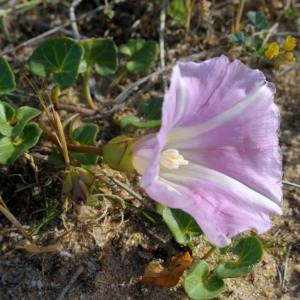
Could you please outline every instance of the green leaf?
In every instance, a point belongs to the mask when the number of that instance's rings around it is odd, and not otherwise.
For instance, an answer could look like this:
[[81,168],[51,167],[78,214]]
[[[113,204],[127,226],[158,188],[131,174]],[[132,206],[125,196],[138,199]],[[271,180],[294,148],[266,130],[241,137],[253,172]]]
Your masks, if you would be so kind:
[[56,39],[50,39],[45,41],[37,47],[29,59],[29,66],[32,72],[37,75],[43,77],[50,78],[57,85],[62,89],[65,89],[73,84],[77,77],[79,67],[83,51],[82,47],[78,43],[71,39],[67,38],[58,38]]
[[157,97],[144,102],[140,105],[140,109],[141,113],[145,115],[148,119],[153,120],[157,120],[161,119],[162,115],[162,110],[163,98],[161,97]]
[[15,111],[13,107],[11,107],[8,103],[1,101],[0,102],[0,134],[7,137],[11,137],[13,128],[10,124],[9,122],[14,119],[15,115]]
[[291,8],[288,8],[284,11],[283,16],[286,18],[284,19],[291,20],[296,16],[296,15],[295,11]]
[[111,75],[116,71],[118,62],[117,61],[117,48],[113,40],[109,39],[97,38],[97,39],[94,38],[81,41],[81,45],[83,46],[84,50],[84,56],[83,58],[86,62],[88,67],[95,65],[97,73],[103,76]]
[[126,68],[129,72],[136,73],[144,72],[146,70],[154,63],[157,58],[159,51],[158,44],[154,41],[146,41],[142,39],[135,40],[130,40],[127,44],[121,45],[119,49],[121,53],[129,56],[128,60],[126,64]]
[[[77,128],[73,131],[71,137],[74,142],[80,145],[84,145],[95,146],[96,144],[96,138],[99,131],[99,129],[97,125],[93,124],[83,124]],[[72,157],[79,161],[82,165],[92,165],[96,164],[98,159],[98,155],[94,154],[86,153],[81,153],[72,151],[71,153]]]
[[266,29],[270,27],[270,25],[266,17],[263,12],[259,11],[249,11],[247,14],[248,19],[251,21],[256,28],[262,30],[262,29]]
[[214,275],[209,276],[209,267],[207,263],[203,261],[197,261],[188,272],[187,276],[184,282],[184,288],[189,297],[194,300],[198,300],[211,299],[217,296],[225,290],[225,286],[223,280]]
[[15,90],[16,86],[14,75],[7,61],[4,57],[0,57],[0,94],[7,93],[11,92],[11,91]]
[[182,244],[187,244],[193,237],[198,236],[202,234],[202,232],[195,220],[189,215],[181,210],[177,209],[173,209],[165,207],[162,212],[162,216],[164,221],[167,225],[169,229],[174,237],[177,243]]
[[35,145],[36,145],[41,135],[42,131],[37,124],[34,123],[27,125],[24,128],[24,129],[17,142],[14,141],[8,137],[4,137],[0,139],[0,164],[5,165],[11,164],[20,156],[26,151]]
[[228,40],[234,43],[242,44],[243,45],[249,47],[252,45],[253,41],[252,37],[250,36],[245,35],[244,32],[234,32],[236,33],[229,34],[227,38],[228,38]]
[[185,24],[188,12],[188,1],[186,0],[172,0],[169,7],[168,12],[169,15],[177,22],[182,25]]
[[216,273],[218,277],[223,278],[239,277],[249,272],[253,269],[254,265],[258,263],[261,259],[263,254],[263,246],[261,242],[255,237],[247,237],[239,240],[238,243],[230,250],[235,254],[239,256],[238,261],[232,261],[222,262],[216,269]]
[[41,112],[40,110],[28,106],[24,106],[19,108],[18,108],[16,112],[16,117],[18,121],[17,125],[13,128],[13,133],[12,131],[13,138],[15,138],[19,136],[22,132],[25,126],[29,121],[38,116]]

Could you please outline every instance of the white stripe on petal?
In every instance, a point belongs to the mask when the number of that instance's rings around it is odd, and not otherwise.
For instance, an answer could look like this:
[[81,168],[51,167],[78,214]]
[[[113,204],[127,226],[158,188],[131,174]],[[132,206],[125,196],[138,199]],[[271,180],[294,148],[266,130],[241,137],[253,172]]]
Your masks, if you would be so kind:
[[[180,74],[178,74],[178,83],[176,91],[176,97],[178,97],[177,101],[176,102],[176,115],[174,120],[173,123],[174,124],[178,123],[179,121],[185,113],[186,109],[186,102],[187,100],[186,89],[184,85],[184,83]],[[180,72],[178,69],[178,73]]]
[[270,199],[263,195],[250,188],[244,184],[233,178],[215,170],[190,162],[189,165],[181,166],[176,173],[173,169],[172,172],[161,172],[160,176],[168,181],[172,181],[177,184],[183,184],[188,187],[190,183],[200,180],[204,182],[210,182],[215,184],[221,187],[225,190],[227,190],[238,196],[240,201],[245,203],[240,205],[246,205],[250,207],[260,207],[263,212],[265,208],[268,212],[271,211],[279,215],[281,214],[281,210],[280,206]]
[[245,109],[263,95],[267,96],[266,93],[272,93],[269,87],[265,84],[256,89],[255,91],[251,93],[241,101],[240,100],[237,104],[203,123],[200,123],[199,125],[181,128],[175,128],[170,131],[168,138],[168,145],[171,145],[175,143],[181,143],[186,140],[190,140],[202,134],[219,127],[228,122],[234,119],[238,116],[243,113]]

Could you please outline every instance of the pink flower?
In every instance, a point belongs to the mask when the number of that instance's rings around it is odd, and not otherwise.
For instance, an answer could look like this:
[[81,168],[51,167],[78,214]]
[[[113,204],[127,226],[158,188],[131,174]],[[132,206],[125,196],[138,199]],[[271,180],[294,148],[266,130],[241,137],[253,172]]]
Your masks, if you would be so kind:
[[133,145],[133,165],[141,175],[141,185],[153,199],[170,207],[181,209],[193,216],[211,243],[219,247],[229,244],[232,236],[249,229],[255,229],[260,233],[267,231],[271,226],[270,214],[280,215],[282,194],[281,187],[282,169],[281,154],[278,142],[279,110],[273,101],[275,90],[274,86],[267,82],[262,72],[250,69],[238,60],[230,63],[225,55],[199,63],[189,62],[178,63],[173,69],[170,88],[164,99],[162,125],[158,133],[145,136]]

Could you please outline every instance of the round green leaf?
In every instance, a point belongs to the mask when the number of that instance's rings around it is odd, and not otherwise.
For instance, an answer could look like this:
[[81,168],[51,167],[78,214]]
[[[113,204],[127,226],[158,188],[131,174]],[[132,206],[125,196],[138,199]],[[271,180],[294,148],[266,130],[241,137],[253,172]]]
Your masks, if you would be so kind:
[[266,29],[270,27],[270,25],[265,15],[262,11],[249,11],[247,14],[247,16],[249,19],[257,29]]
[[97,73],[103,76],[111,75],[116,71],[118,62],[117,61],[117,48],[113,40],[109,39],[97,38],[97,39],[94,38],[81,41],[81,45],[83,46],[84,50],[84,59],[88,67],[94,65]]
[[[86,145],[95,146],[96,144],[96,138],[99,131],[99,129],[97,125],[93,124],[83,124],[77,128],[73,131],[71,137],[73,141],[74,142],[81,145]],[[72,151],[70,155],[81,163],[81,164],[86,165],[92,165],[96,164],[99,156],[95,154],[85,153],[81,153]]]
[[226,278],[239,277],[249,272],[253,269],[254,265],[258,263],[261,259],[263,254],[263,246],[261,242],[255,237],[247,237],[239,240],[238,243],[230,250],[235,254],[239,256],[238,261],[229,261],[223,262],[219,264],[216,270],[216,274],[221,278]]
[[133,40],[129,40],[128,43],[121,45],[119,48],[120,53],[124,54],[130,57],[131,57],[141,50],[144,46],[146,42],[145,41],[144,39],[131,39]]
[[45,41],[41,44],[35,50],[29,59],[29,66],[32,72],[37,75],[43,77],[49,78],[62,89],[65,89],[73,84],[77,77],[79,67],[83,51],[82,47],[78,43],[71,39],[67,38],[58,38],[56,39],[50,39]]
[[188,272],[187,276],[184,282],[184,288],[189,297],[194,300],[198,300],[211,299],[217,296],[225,290],[225,286],[223,280],[214,275],[209,276],[209,267],[207,263],[203,261],[197,261]]
[[0,57],[0,94],[7,93],[13,91],[16,87],[16,85],[14,75],[7,61],[4,57]]
[[26,125],[19,138],[17,142],[16,142],[11,139],[7,137],[0,138],[0,164],[5,165],[11,164],[20,156],[26,151],[35,145],[36,145],[41,135],[42,131],[37,124],[33,123],[32,124]]
[[154,63],[157,58],[159,51],[158,44],[154,41],[145,41],[141,39],[131,40],[126,44],[120,46],[120,52],[124,54],[129,56],[128,60],[126,64],[126,68],[129,72],[136,73],[142,72],[146,70]]
[[140,110],[147,118],[148,119],[153,120],[157,120],[161,119],[162,115],[162,110],[163,98],[161,97],[157,97],[144,102],[140,105]]
[[167,225],[177,243],[182,244],[187,244],[193,237],[198,236],[202,234],[202,232],[195,220],[189,215],[181,210],[177,209],[172,209],[167,207],[162,210],[162,216],[164,221]]
[[18,122],[14,127],[12,133],[14,138],[20,135],[22,132],[25,126],[29,121],[38,116],[41,112],[41,111],[35,108],[27,106],[23,106],[23,107],[18,108],[16,112],[16,118]]
[[15,112],[14,108],[9,105],[8,103],[1,101],[0,102],[0,135],[10,137],[12,134],[13,127],[11,126],[9,122],[15,117]]

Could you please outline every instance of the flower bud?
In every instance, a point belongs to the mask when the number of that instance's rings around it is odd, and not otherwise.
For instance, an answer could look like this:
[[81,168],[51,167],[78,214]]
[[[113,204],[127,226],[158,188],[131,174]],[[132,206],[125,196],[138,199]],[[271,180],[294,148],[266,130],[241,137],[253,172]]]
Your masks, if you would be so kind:
[[271,43],[270,43],[264,54],[266,58],[267,57],[270,61],[271,60],[277,57],[279,53],[279,45],[277,43],[273,42]]
[[294,37],[289,35],[286,39],[282,47],[284,50],[289,51],[293,50],[296,46],[297,45],[297,41]]
[[135,139],[123,135],[114,138],[107,143],[103,147],[103,151],[102,153],[104,161],[112,168],[121,171],[130,171],[134,170],[132,163],[132,147]]

